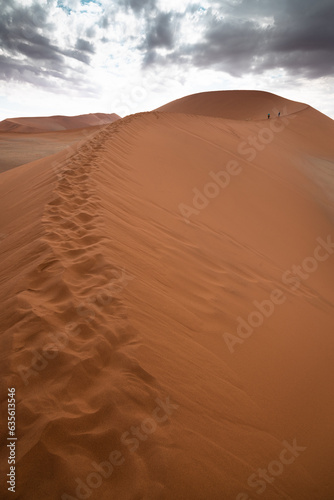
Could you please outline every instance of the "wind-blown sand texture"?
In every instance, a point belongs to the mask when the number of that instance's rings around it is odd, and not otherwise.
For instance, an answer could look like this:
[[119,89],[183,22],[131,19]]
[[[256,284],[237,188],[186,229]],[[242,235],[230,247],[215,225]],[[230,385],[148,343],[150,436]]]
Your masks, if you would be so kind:
[[[334,163],[333,121],[310,107],[265,93],[243,92],[214,92],[187,97],[152,112],[133,115],[103,127],[77,147],[0,174],[1,224],[1,345],[2,411],[6,415],[7,387],[17,388],[17,493],[3,492],[3,498],[24,499],[223,500],[330,500],[334,498],[333,455],[333,405],[334,249],[333,213]],[[238,318],[246,319],[255,311],[250,321],[261,323],[237,335]],[[6,429],[1,446],[1,470],[7,469]],[[259,478],[259,469],[265,470],[267,479]],[[264,308],[261,314],[254,301]]]

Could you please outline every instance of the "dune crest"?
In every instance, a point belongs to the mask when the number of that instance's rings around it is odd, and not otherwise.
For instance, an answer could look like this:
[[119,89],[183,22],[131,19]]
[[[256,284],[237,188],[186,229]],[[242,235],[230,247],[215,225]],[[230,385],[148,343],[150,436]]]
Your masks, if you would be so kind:
[[269,112],[272,116],[275,117],[279,111],[283,115],[287,115],[301,111],[307,108],[307,105],[286,99],[277,95],[261,91],[255,91],[236,90],[232,91],[215,91],[195,94],[176,100],[161,107],[157,108],[157,111],[175,113],[181,113],[201,115],[236,120],[261,120],[266,119]]
[[[267,95],[246,104],[252,93],[235,103],[234,118],[222,118],[224,100],[219,92],[201,96],[193,107],[175,102],[158,111],[136,114],[107,125],[71,149],[0,174],[0,196],[4,217],[0,227],[1,269],[1,375],[7,387],[16,387],[18,419],[17,494],[4,493],[4,498],[16,498],[154,500],[250,500],[260,495],[265,500],[328,500],[334,490],[332,471],[334,406],[331,402],[333,337],[334,203],[330,193],[334,185],[333,121],[306,105],[292,102],[287,115],[264,122],[257,115],[268,107]],[[1,463],[5,463],[5,446],[1,446]],[[274,106],[282,100],[269,97]]]

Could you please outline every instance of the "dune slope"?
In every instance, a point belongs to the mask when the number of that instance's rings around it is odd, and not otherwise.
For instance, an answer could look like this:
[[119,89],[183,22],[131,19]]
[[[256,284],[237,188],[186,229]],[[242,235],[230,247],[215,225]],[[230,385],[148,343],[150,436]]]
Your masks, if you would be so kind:
[[0,148],[1,152],[0,161],[0,173],[16,167],[56,153],[66,148],[72,148],[76,149],[76,143],[84,140],[88,140],[92,134],[96,133],[102,126],[92,126],[79,129],[59,131],[36,133],[0,132]]
[[[283,117],[261,121],[256,113],[245,116],[243,103],[229,119],[211,111],[222,104],[221,97],[209,92],[200,113],[172,102],[169,110],[133,115],[104,127],[70,153],[65,151],[0,175],[1,223],[1,375],[5,387],[16,387],[18,420],[17,493],[4,492],[4,498],[93,499],[249,500],[254,499],[329,500],[334,494],[332,471],[334,406],[331,402],[334,307],[332,280],[334,268],[333,202],[334,168],[333,121],[311,108],[295,103]],[[2,442],[1,461],[6,466],[6,450]],[[277,97],[272,107],[286,105]],[[268,109],[266,93],[262,109]]]

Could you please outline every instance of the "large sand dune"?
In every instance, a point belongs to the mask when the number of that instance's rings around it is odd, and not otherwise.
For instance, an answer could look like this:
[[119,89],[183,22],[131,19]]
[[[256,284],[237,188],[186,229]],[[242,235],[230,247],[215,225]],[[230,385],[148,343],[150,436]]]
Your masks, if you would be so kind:
[[[2,409],[6,411],[6,387],[17,388],[17,493],[3,492],[3,498],[31,499],[172,500],[331,500],[334,496],[332,465],[334,453],[333,419],[334,290],[333,208],[334,168],[333,121],[312,108],[264,93],[238,92],[238,99],[228,93],[208,93],[172,103],[154,112],[133,115],[106,126],[72,149],[0,174],[1,219],[1,374],[4,385]],[[4,433],[1,462],[7,469]],[[283,115],[276,118],[276,107]]]
[[192,114],[239,120],[262,120],[270,113],[272,117],[277,115],[279,111],[283,115],[295,113],[308,107],[307,105],[286,99],[271,93],[259,91],[245,91],[238,90],[234,91],[219,91],[208,92],[190,95],[167,104],[157,109],[157,111]]

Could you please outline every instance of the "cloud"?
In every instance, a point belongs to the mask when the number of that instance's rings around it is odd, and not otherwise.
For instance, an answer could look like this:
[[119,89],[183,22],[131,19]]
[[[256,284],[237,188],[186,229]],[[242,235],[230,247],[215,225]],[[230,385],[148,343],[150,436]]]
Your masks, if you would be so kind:
[[[275,0],[243,0],[234,2],[213,2],[209,9],[199,8],[193,3],[193,12],[200,9],[203,15],[192,18],[193,30],[200,33],[200,39],[195,42],[187,41],[181,28],[178,33],[178,39],[174,35],[172,51],[164,57],[152,57],[152,42],[160,38],[150,36],[149,31],[146,35],[146,53],[144,57],[144,65],[163,64],[180,64],[185,61],[191,66],[203,69],[211,68],[226,72],[233,76],[242,76],[248,73],[260,73],[275,68],[286,70],[290,74],[314,78],[334,74],[334,31],[331,23],[334,18],[334,3],[330,0],[320,0],[316,2],[309,0],[283,0],[279,2]],[[171,37],[168,47],[171,48]],[[188,13],[191,10],[188,4]]]
[[93,54],[95,53],[94,45],[90,42],[86,40],[79,38],[77,41],[76,45],[76,49],[79,51],[87,52]]
[[94,26],[90,26],[90,27],[86,29],[86,36],[89,38],[94,38],[96,35],[96,30]]
[[[266,29],[262,31],[254,21],[239,21],[238,23],[233,21],[221,21],[213,19],[207,27],[203,41],[197,43],[188,47],[184,51],[185,55],[191,58],[192,63],[197,67],[206,68],[213,67],[227,72],[234,76],[241,76],[243,72],[251,70],[251,66],[255,63],[254,58],[259,58],[264,55],[265,49],[264,32],[269,31]],[[181,47],[181,55],[183,50]]]
[[137,14],[143,12],[152,12],[156,10],[156,1],[154,0],[119,0],[118,5],[128,10],[130,9],[135,13]]
[[143,63],[145,68],[146,67],[157,63],[164,64],[165,58],[160,56],[161,49],[165,49],[165,51],[175,51],[175,45],[179,36],[180,24],[184,15],[178,12],[160,12],[158,11],[145,19],[145,32],[144,39],[138,46],[138,48],[144,55]]
[[[52,11],[55,7],[55,3],[51,1],[43,5],[34,2],[30,5],[23,5],[15,0],[0,0],[0,7],[2,14],[0,20],[0,43],[2,51],[0,62],[0,79],[6,79],[33,83],[37,85],[48,86],[44,79],[56,77],[65,80],[70,77],[69,73],[73,70],[71,59],[87,65],[90,63],[90,57],[95,51],[93,44],[79,36],[73,46],[67,44],[66,48],[60,45],[57,36],[58,25],[52,22]],[[88,30],[88,35],[94,33]]]
[[171,48],[173,45],[173,13],[159,13],[148,25],[144,47],[148,50],[154,49],[158,47]]
[[2,55],[0,55],[0,80],[6,80],[8,81],[12,80],[21,81],[42,87],[54,88],[56,85],[54,80],[65,80],[66,78],[64,74],[59,70],[50,68],[46,70],[37,65],[15,60],[10,60]]
[[15,51],[19,43],[30,41],[36,44],[47,44],[47,39],[37,33],[38,26],[46,24],[46,13],[38,4],[34,4],[30,7],[16,6],[12,2],[3,0],[0,3],[0,7],[2,12],[0,20],[0,37],[1,47],[6,49]]
[[56,61],[60,63],[64,60],[59,54],[59,52],[56,47],[53,47],[47,40],[45,44],[38,42],[28,43],[17,41],[15,45],[15,49],[12,51],[19,54],[27,56],[28,58],[41,60],[48,61],[46,60]]

